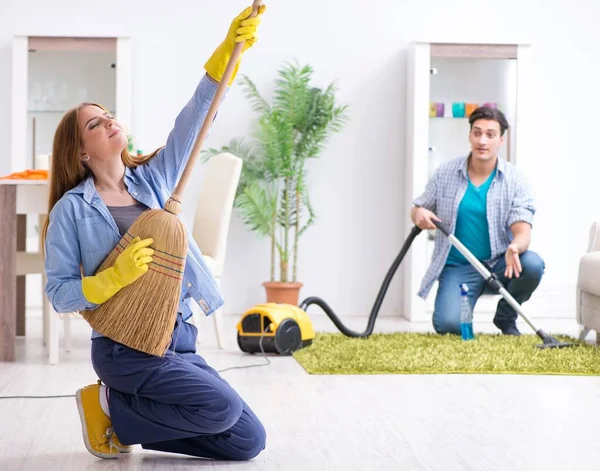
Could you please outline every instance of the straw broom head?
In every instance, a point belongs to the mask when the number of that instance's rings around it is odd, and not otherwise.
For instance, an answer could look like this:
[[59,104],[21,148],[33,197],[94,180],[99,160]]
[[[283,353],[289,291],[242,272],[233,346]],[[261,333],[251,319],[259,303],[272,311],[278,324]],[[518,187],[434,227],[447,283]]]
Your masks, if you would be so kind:
[[171,340],[171,334],[176,318],[180,298],[182,281],[188,247],[188,242],[186,228],[177,213],[168,210],[181,210],[181,203],[170,199],[164,210],[147,210],[139,216],[99,268],[98,272],[113,266],[117,257],[129,244],[134,237],[153,238],[152,248],[155,252],[147,273],[131,284],[94,310],[83,311],[82,315],[95,330],[108,337],[131,348],[153,355],[163,356]]
[[[187,231],[179,215],[181,211],[181,194],[191,176],[192,168],[216,114],[235,66],[241,54],[244,42],[236,44],[219,85],[185,168],[174,192],[165,205],[164,210],[147,210],[139,216],[106,259],[102,263],[97,272],[113,266],[117,257],[129,244],[133,237],[152,238],[155,254],[147,272],[133,283],[122,289],[107,301],[95,309],[83,311],[82,314],[92,328],[105,336],[134,349],[156,356],[163,356],[167,350],[170,342],[181,294],[181,288],[188,247]],[[255,0],[252,5],[253,11],[250,16],[256,16],[263,0]]]

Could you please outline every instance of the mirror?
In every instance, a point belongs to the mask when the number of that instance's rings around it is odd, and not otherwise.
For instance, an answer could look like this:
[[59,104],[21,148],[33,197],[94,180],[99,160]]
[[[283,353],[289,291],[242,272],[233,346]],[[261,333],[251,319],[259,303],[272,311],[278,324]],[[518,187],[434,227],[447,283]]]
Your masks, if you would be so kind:
[[26,164],[27,168],[49,169],[54,133],[61,118],[67,110],[84,101],[93,101],[103,105],[115,114],[116,102],[116,41],[99,38],[80,39],[70,38],[29,38],[27,81],[28,86],[27,101],[27,141]]

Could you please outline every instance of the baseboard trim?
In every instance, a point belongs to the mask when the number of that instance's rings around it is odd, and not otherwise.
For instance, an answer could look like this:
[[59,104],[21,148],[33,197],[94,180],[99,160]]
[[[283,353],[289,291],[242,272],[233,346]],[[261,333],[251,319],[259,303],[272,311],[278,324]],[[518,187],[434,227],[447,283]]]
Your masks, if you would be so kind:
[[[526,316],[532,319],[556,319],[567,320],[576,319],[576,283],[555,282],[543,284],[533,295],[531,299],[522,305],[523,310]],[[482,295],[474,308],[474,316],[484,320],[493,319],[498,301],[502,299],[500,295]],[[433,314],[436,290],[432,290],[427,300],[413,311],[410,316],[404,315],[408,319],[415,322],[423,322],[430,321]]]

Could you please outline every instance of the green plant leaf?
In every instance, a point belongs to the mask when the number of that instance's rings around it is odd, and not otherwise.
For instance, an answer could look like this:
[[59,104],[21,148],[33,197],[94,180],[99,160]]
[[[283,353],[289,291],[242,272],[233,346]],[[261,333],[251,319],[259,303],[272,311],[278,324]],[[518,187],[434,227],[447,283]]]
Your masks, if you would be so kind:
[[260,236],[269,236],[273,231],[273,220],[272,215],[275,210],[275,200],[272,194],[258,181],[254,181],[246,186],[236,199],[235,203],[239,213],[241,220]]
[[249,77],[245,75],[240,75],[239,82],[243,89],[244,96],[250,101],[253,110],[259,113],[263,113],[268,114],[270,111],[270,107],[266,100],[261,96],[256,85],[254,83]]

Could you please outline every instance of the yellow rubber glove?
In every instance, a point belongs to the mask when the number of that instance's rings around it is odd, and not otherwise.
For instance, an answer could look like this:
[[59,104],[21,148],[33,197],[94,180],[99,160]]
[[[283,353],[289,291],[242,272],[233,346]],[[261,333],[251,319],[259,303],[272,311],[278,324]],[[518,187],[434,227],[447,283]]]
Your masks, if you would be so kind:
[[[228,62],[233,53],[235,44],[239,42],[245,41],[244,45],[242,49],[242,54],[249,48],[256,43],[257,39],[256,34],[257,28],[260,23],[260,17],[266,9],[266,5],[259,6],[257,16],[253,18],[248,18],[252,12],[251,6],[245,9],[235,18],[231,24],[226,37],[213,53],[204,66],[209,76],[220,83],[224,73]],[[241,56],[235,65],[234,70],[230,79],[228,85],[232,84],[238,72]]]
[[147,272],[148,266],[152,261],[152,257],[154,250],[148,247],[154,242],[152,238],[141,240],[138,236],[131,241],[127,248],[118,256],[113,266],[93,276],[84,277],[82,280],[82,290],[84,295],[89,302],[96,304],[101,304],[105,302],[119,291],[119,290],[135,281],[141,276]]

